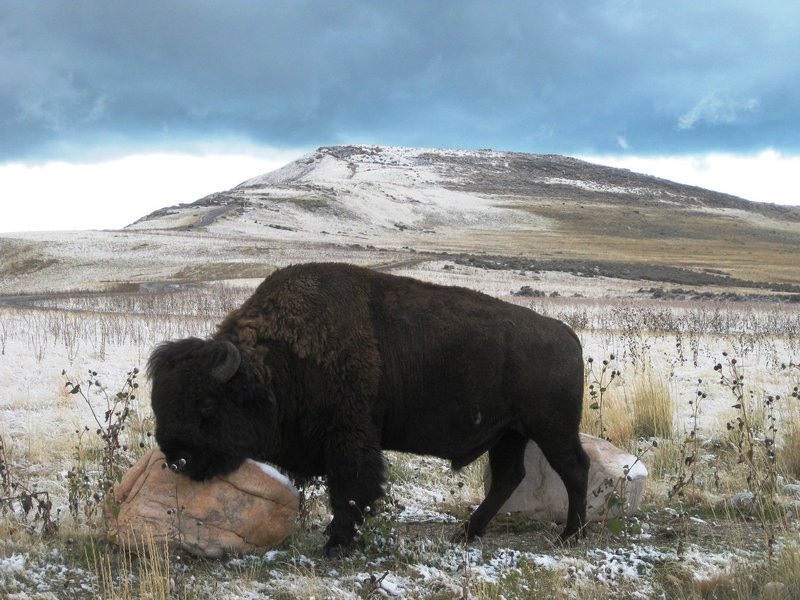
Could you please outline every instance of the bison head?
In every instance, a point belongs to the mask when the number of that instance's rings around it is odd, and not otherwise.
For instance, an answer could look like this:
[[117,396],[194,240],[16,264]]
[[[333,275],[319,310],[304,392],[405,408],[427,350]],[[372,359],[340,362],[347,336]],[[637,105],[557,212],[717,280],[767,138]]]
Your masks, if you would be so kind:
[[189,339],[162,343],[152,354],[148,363],[148,373],[152,383],[151,401],[156,423],[156,441],[170,464],[179,465],[180,470],[197,481],[235,470],[247,457],[257,457],[258,435],[256,388],[255,380],[247,364],[243,362],[237,346],[228,341]]

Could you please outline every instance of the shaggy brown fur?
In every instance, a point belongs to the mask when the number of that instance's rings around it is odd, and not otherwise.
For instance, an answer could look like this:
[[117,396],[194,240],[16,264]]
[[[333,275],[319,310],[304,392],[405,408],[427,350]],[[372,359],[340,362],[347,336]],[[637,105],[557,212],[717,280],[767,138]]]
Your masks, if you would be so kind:
[[[523,453],[528,440],[535,440],[565,484],[569,498],[569,516],[563,537],[575,536],[584,521],[588,462],[578,437],[583,388],[583,365],[580,344],[568,326],[523,308],[466,289],[440,286],[342,264],[307,264],[281,269],[266,279],[249,300],[225,318],[212,339],[169,342],[156,349],[150,361],[157,440],[170,460],[185,459],[187,474],[199,479],[237,467],[246,457],[268,460],[299,475],[326,475],[334,515],[326,548],[329,552],[349,545],[367,507],[381,495],[385,478],[382,448],[439,456],[461,468],[488,450],[494,480],[486,498],[469,520],[461,535],[478,536],[524,476]],[[223,381],[209,373],[227,360],[235,371]]]

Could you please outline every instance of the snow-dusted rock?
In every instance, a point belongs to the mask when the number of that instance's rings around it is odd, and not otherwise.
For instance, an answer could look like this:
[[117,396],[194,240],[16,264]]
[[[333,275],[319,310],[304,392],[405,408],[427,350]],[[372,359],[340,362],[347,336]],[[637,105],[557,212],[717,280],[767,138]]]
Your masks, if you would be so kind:
[[299,506],[299,495],[289,480],[268,465],[248,460],[235,472],[203,482],[197,482],[163,467],[166,456],[154,448],[126,473],[114,490],[119,508],[117,516],[109,515],[113,520],[111,538],[135,551],[146,551],[151,539],[158,544],[167,542],[197,555],[212,557],[261,550],[275,546],[287,536],[293,527]]
[[779,483],[781,493],[791,498],[800,499],[800,484],[792,483]]
[[[605,517],[619,515],[623,507],[607,500],[613,493],[619,498],[624,494],[626,502],[624,509],[626,514],[632,514],[638,510],[648,474],[646,467],[641,461],[637,462],[634,456],[623,451],[606,441],[586,434],[580,434],[582,444],[591,461],[587,498],[587,520],[601,520]],[[565,521],[567,514],[567,493],[562,481],[551,467],[537,445],[531,441],[526,448],[525,459],[526,476],[506,503],[500,508],[500,513],[522,513],[544,520]],[[491,476],[490,469],[486,467],[485,482],[487,491]],[[624,471],[628,468],[627,479]]]
[[729,502],[731,507],[732,507],[739,512],[747,514],[757,508],[757,496],[753,493],[748,491],[746,492],[738,492],[731,497]]

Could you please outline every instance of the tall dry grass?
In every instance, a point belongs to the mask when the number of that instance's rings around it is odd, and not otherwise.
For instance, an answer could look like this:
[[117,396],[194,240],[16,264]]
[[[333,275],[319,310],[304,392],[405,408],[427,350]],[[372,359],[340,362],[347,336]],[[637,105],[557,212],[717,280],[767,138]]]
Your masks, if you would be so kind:
[[97,575],[95,593],[97,597],[107,600],[133,600],[145,598],[149,600],[172,600],[186,597],[186,591],[179,586],[180,578],[176,579],[169,547],[166,543],[158,543],[149,535],[141,544],[134,548],[123,547],[117,552],[110,552],[106,549],[101,549],[92,541],[87,551],[87,561]]
[[783,430],[783,442],[779,452],[778,469],[784,476],[796,480],[800,480],[800,387],[796,387],[787,395],[786,400],[788,405],[785,412],[785,418],[782,424]]
[[673,435],[675,424],[676,405],[674,392],[667,381],[652,369],[648,369],[644,372],[639,373],[634,377],[628,397],[628,403],[633,409],[633,436],[640,438],[669,438]]
[[632,450],[639,439],[671,439],[675,428],[676,404],[673,392],[668,382],[651,368],[634,370],[605,380],[587,371],[581,431],[607,439],[615,444]]

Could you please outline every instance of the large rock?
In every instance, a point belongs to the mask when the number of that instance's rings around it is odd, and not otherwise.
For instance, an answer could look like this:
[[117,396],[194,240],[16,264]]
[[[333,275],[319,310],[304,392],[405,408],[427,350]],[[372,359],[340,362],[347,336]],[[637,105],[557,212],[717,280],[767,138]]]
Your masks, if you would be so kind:
[[[604,440],[585,434],[580,434],[582,444],[591,461],[587,498],[587,520],[602,520],[608,516],[619,516],[624,508],[617,502],[608,502],[609,497],[614,493],[616,498],[625,498],[624,514],[633,514],[638,510],[644,490],[648,472],[641,460],[635,464],[635,457]],[[531,441],[526,448],[525,457],[526,476],[506,503],[500,508],[500,513],[522,513],[543,520],[566,521],[568,503],[566,491],[562,481],[551,467],[537,445]],[[485,481],[487,491],[492,476],[487,466]],[[628,481],[623,470],[629,468]]]
[[233,473],[203,482],[197,482],[164,467],[165,456],[154,448],[129,470],[114,490],[119,509],[117,516],[110,515],[113,525],[111,531],[112,539],[134,551],[146,551],[154,542],[160,545],[166,542],[200,556],[212,557],[263,550],[277,545],[289,534],[295,521],[299,505],[299,494],[289,480],[268,465],[249,460]]

